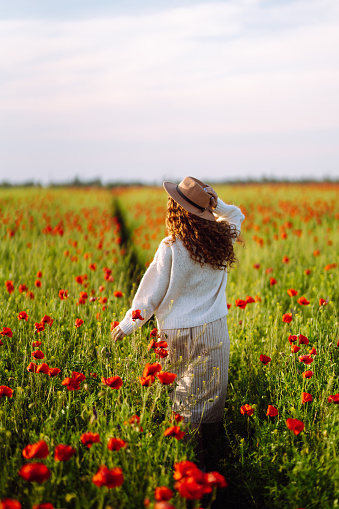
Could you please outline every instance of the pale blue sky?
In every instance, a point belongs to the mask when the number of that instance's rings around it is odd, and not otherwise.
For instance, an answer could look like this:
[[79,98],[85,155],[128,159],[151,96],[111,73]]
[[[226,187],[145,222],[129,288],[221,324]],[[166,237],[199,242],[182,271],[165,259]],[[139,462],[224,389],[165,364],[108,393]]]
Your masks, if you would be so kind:
[[6,179],[15,182],[33,179],[45,183],[77,177],[85,179],[100,177],[105,181],[140,179],[149,182],[165,179],[180,180],[186,175],[215,180],[268,176],[294,178],[339,178],[339,99],[339,2],[335,0],[234,0],[209,2],[193,0],[149,1],[62,0],[58,1],[0,0],[0,181]]

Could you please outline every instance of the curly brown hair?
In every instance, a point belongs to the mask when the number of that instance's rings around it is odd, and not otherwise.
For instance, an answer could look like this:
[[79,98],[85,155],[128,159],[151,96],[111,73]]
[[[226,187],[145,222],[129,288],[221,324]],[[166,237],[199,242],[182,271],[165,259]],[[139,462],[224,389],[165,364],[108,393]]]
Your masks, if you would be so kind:
[[166,226],[172,243],[178,238],[182,241],[184,245],[189,252],[191,258],[202,266],[206,263],[210,264],[213,268],[222,270],[233,267],[237,260],[233,246],[234,241],[239,235],[235,227],[225,221],[215,222],[203,219],[187,211],[169,196],[167,204]]

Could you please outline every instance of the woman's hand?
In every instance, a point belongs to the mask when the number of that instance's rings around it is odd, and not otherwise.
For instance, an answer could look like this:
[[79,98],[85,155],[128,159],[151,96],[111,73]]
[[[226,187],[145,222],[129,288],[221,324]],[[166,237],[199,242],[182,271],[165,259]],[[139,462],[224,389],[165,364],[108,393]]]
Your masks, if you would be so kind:
[[125,333],[121,330],[119,326],[118,326],[114,328],[111,334],[112,338],[114,341],[115,342],[119,340],[121,340],[125,337]]
[[215,190],[210,186],[207,186],[203,189],[211,196],[210,201],[210,206],[213,210],[215,207],[216,209],[218,196]]

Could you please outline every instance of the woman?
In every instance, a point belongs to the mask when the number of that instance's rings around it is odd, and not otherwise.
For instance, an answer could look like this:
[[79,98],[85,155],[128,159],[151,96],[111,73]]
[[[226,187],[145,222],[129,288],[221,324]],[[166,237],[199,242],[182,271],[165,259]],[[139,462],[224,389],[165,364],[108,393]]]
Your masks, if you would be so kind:
[[[172,394],[173,410],[184,416],[184,421],[199,429],[199,424],[219,424],[223,416],[228,379],[229,341],[226,318],[227,313],[226,296],[227,271],[236,261],[233,244],[239,235],[244,216],[239,208],[233,205],[227,205],[219,199],[213,188],[192,177],[187,177],[178,185],[164,181],[164,187],[168,195],[166,224],[169,234],[161,243],[141,282],[130,309],[120,324],[112,331],[112,337],[116,341],[133,332],[155,314],[162,339],[166,339],[169,345],[169,359],[172,371],[176,373],[178,386]],[[142,319],[132,320],[132,310],[141,310]]]

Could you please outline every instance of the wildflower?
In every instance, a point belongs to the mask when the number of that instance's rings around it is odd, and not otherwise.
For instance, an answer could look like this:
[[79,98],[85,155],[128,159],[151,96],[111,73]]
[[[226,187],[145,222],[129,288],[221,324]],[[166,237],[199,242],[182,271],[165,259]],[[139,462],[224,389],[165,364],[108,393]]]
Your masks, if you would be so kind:
[[141,316],[141,310],[137,309],[137,310],[132,311],[132,320],[134,321],[138,319],[143,320],[145,319]]
[[254,303],[256,301],[250,296],[246,296],[245,300],[246,304]]
[[156,373],[155,377],[156,376],[162,384],[167,385],[168,385],[174,382],[174,381],[177,376],[176,374],[168,372],[161,371],[157,373]]
[[278,415],[278,411],[277,408],[271,405],[268,405],[268,408],[266,414],[267,416],[274,417]]
[[54,320],[50,317],[51,316],[46,315],[41,319],[41,323],[46,324],[47,324],[51,327],[53,323]]
[[158,336],[158,330],[157,328],[153,328],[151,332],[150,333],[150,337],[154,337],[157,338]]
[[303,355],[299,357],[299,362],[302,362],[307,365],[311,364],[314,360],[311,356],[312,355]]
[[245,309],[247,304],[245,300],[240,299],[236,299],[235,303],[237,307],[242,308],[240,309]]
[[82,444],[85,445],[88,449],[91,448],[94,443],[99,443],[100,441],[100,437],[98,433],[86,432],[82,434],[80,439]]
[[53,504],[49,503],[39,503],[41,504],[33,505],[33,509],[54,509],[54,508]]
[[303,372],[302,376],[304,377],[302,378],[311,378],[313,375],[314,374],[312,370],[308,370],[308,371]]
[[54,377],[58,375],[61,371],[59,368],[49,368],[48,373],[48,374],[50,377]]
[[322,306],[324,306],[328,304],[328,301],[324,299],[320,298],[319,299],[319,304],[320,308]]
[[95,271],[96,269],[96,263],[92,263],[94,264],[90,264],[89,267],[90,270]]
[[267,267],[265,271],[266,273],[267,274],[272,273],[273,272],[273,268],[272,267],[268,267],[268,269]]
[[310,275],[311,273],[311,269],[305,269],[304,272],[305,275]]
[[301,396],[302,404],[305,404],[307,402],[312,402],[313,400],[313,398],[311,394],[304,392],[302,392]]
[[61,300],[64,300],[68,298],[68,290],[60,290],[59,292],[59,296]]
[[282,321],[286,323],[290,323],[293,319],[292,313],[287,313],[282,316]]
[[271,277],[270,280],[270,285],[272,286],[276,284],[277,284],[277,280],[275,278]]
[[23,320],[28,321],[28,316],[26,312],[22,311],[21,311],[18,316],[19,321],[20,320]]
[[34,300],[34,293],[32,291],[28,291],[26,294],[26,297],[32,299],[30,300]]
[[113,293],[114,297],[119,298],[121,298],[123,295],[124,294],[120,291],[114,291]]
[[113,377],[106,378],[102,377],[101,379],[102,383],[108,386],[112,389],[119,389],[122,387],[123,383],[122,379],[118,376],[111,376]]
[[19,292],[22,293],[26,292],[28,291],[28,287],[24,284],[20,284],[19,287]]
[[112,451],[118,451],[122,448],[126,446],[127,444],[125,441],[119,438],[113,438],[110,438],[107,445],[107,448]]
[[35,332],[39,333],[45,330],[45,328],[44,323],[37,323],[36,321],[35,326]]
[[160,358],[166,358],[168,355],[168,351],[163,348],[155,348],[154,353],[155,351],[156,356]]
[[313,347],[309,350],[309,354],[312,355],[317,355],[317,352],[315,347]]
[[232,304],[231,303],[227,303],[227,309],[229,310],[231,308]]
[[291,352],[293,353],[297,353],[301,348],[299,346],[295,345],[291,345]]
[[288,340],[290,344],[291,344],[296,341],[297,341],[298,337],[297,335],[289,335]]
[[32,346],[33,348],[38,347],[43,343],[40,341],[34,341],[32,344]]
[[287,290],[287,294],[291,297],[298,295],[298,291],[292,288]]
[[172,412],[174,413],[172,413],[172,417],[177,423],[178,421],[178,423],[183,421],[184,419],[184,417],[177,413]]
[[155,492],[154,494],[155,500],[160,501],[166,501],[170,500],[173,496],[174,495],[172,491],[167,487],[165,486],[155,487]]
[[80,388],[80,383],[87,378],[86,377],[86,376],[81,373],[76,372],[72,372],[72,377],[68,377],[63,380],[62,385],[67,386],[68,391],[73,390],[79,390]]
[[3,327],[3,329],[0,333],[0,335],[9,337],[10,338],[14,337],[13,336],[12,330],[11,329],[7,327]]
[[185,433],[185,432],[182,431],[179,426],[171,426],[164,431],[164,436],[172,436],[178,440],[182,439],[184,437]]
[[44,357],[44,355],[42,351],[41,350],[37,350],[33,352],[32,351],[32,356],[36,359],[43,359]]
[[305,298],[307,297],[302,296],[304,297],[300,297],[297,301],[300,305],[308,305],[311,303]]
[[253,408],[248,404],[243,405],[245,406],[241,406],[240,411],[242,415],[246,415],[251,416],[254,412],[254,408]]
[[37,366],[36,373],[39,373],[48,374],[50,369],[48,365],[49,364],[43,363],[42,364]]
[[260,264],[258,263],[254,264],[253,263],[253,268],[257,270],[261,269],[260,268]]
[[287,264],[289,263],[290,259],[285,255],[284,257],[283,255],[282,262],[282,263]]
[[213,488],[217,487],[218,488],[224,488],[228,486],[227,482],[224,476],[215,471],[213,471],[205,474],[204,478],[204,482],[209,485],[209,487]]
[[18,473],[25,480],[31,482],[43,483],[51,476],[51,472],[45,464],[39,463],[27,463],[22,467]]
[[313,254],[315,257],[320,255],[320,250],[314,250]]
[[137,427],[141,433],[142,431],[143,433],[143,429],[140,425],[139,427],[140,420],[140,417],[137,415],[133,415],[128,421],[124,421],[124,424],[130,424]]
[[76,451],[72,446],[60,444],[55,447],[54,457],[55,461],[69,461],[69,460],[76,452]]
[[265,365],[267,365],[271,360],[271,358],[270,357],[263,354],[261,354],[260,357],[260,361]]
[[156,363],[152,364],[146,363],[146,364],[143,371],[143,376],[145,377],[149,375],[155,376],[156,373],[161,371],[162,369],[162,367],[160,363]]
[[261,302],[262,300],[260,296],[259,295],[255,295],[255,299],[254,297],[255,302]]
[[286,420],[286,424],[289,430],[290,429],[296,435],[297,435],[304,430],[304,423],[301,421],[297,419],[290,418]]
[[0,388],[0,398],[3,397],[12,397],[13,393],[13,391],[10,387],[3,385],[1,385]]
[[303,344],[308,345],[309,343],[309,339],[305,336],[301,334],[299,334],[299,344]]
[[38,279],[37,279],[34,284],[35,284],[36,287],[39,288],[43,285],[42,284],[40,280]]
[[37,365],[35,363],[31,362],[30,362],[27,368],[27,371],[32,372],[34,372],[35,373],[37,369]]
[[124,481],[123,471],[120,467],[116,467],[111,470],[104,465],[100,465],[97,472],[92,478],[92,482],[99,487],[105,486],[108,488],[113,488],[118,487],[122,485]]
[[102,292],[105,290],[105,287],[102,285],[99,286],[99,291]]
[[36,458],[41,459],[46,458],[49,454],[49,449],[47,443],[43,440],[39,440],[39,441],[33,444],[29,444],[23,449],[22,454],[25,459],[32,459]]
[[147,376],[139,376],[139,381],[142,386],[148,387],[154,382],[155,378],[155,376],[149,375]]
[[338,393],[334,395],[330,395],[328,398],[328,402],[332,402],[336,404],[339,404],[339,393]]
[[81,319],[79,318],[78,318],[75,320],[75,327],[78,328],[85,322]]
[[14,288],[13,281],[9,280],[10,281],[6,281],[5,284],[7,290],[9,294],[10,294],[14,292]]
[[7,498],[0,500],[0,509],[21,509],[22,507],[21,503],[19,501],[12,499]]

